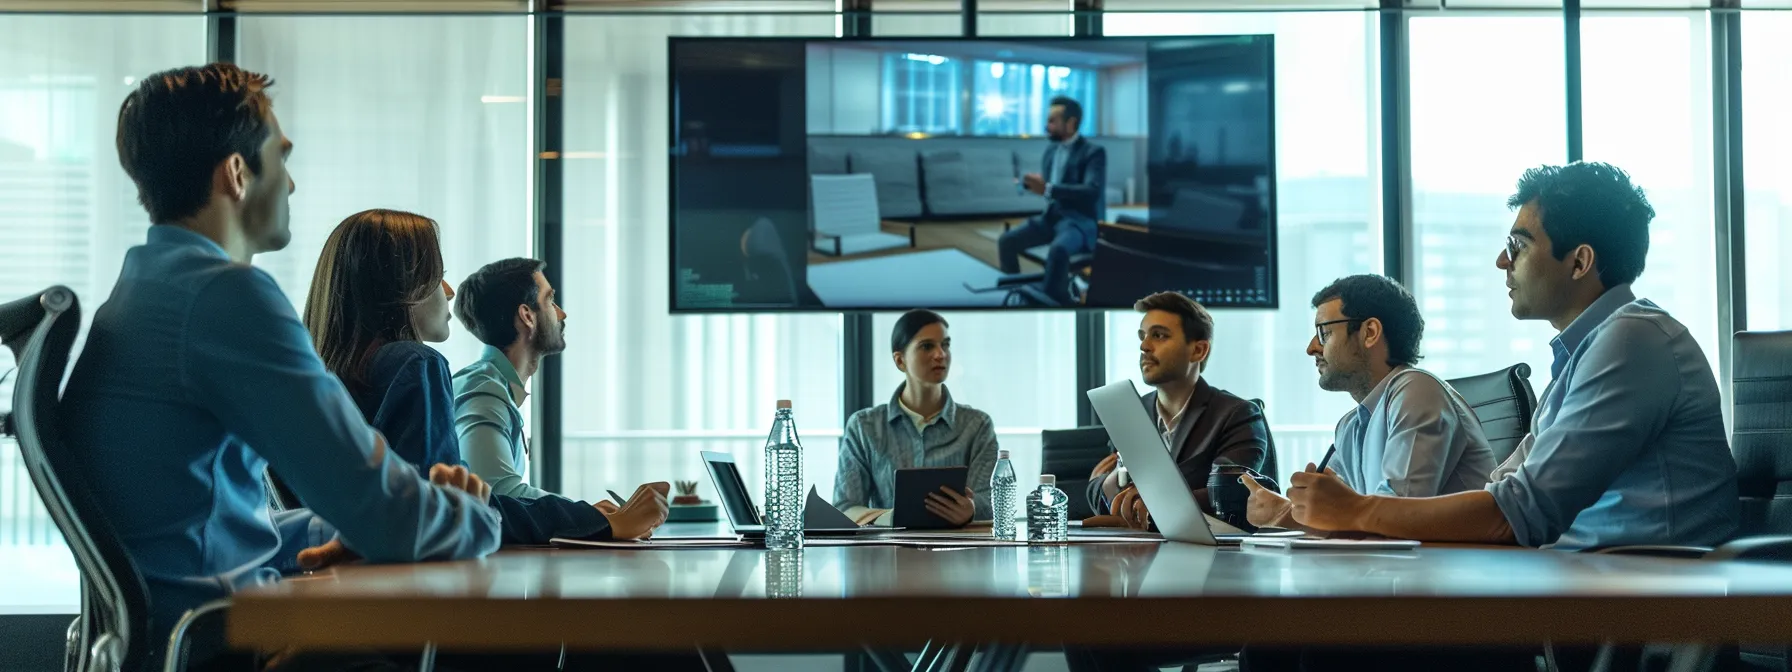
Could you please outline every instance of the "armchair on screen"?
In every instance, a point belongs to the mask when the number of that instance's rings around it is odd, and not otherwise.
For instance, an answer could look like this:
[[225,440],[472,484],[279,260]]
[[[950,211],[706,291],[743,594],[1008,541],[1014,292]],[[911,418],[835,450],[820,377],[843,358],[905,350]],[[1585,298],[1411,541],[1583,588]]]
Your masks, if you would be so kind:
[[912,248],[916,245],[914,227],[910,224],[908,236],[885,233],[882,227],[874,178],[870,174],[840,175],[811,175],[811,201],[813,217],[810,248],[817,252],[836,257],[905,247]]

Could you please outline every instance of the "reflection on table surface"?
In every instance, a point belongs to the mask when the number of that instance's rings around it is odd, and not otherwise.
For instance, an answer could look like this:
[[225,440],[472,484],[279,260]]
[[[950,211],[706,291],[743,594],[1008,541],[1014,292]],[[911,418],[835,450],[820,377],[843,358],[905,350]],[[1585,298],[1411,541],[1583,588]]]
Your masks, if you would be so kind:
[[509,550],[479,561],[391,566],[353,566],[248,592],[239,599],[280,596],[305,599],[458,598],[509,600],[578,600],[664,598],[994,598],[1017,597],[1107,598],[1274,597],[1503,597],[1792,595],[1792,568],[1742,563],[1717,563],[1490,548],[1425,546],[1413,551],[1269,551],[1220,549],[1180,543],[920,549],[879,546],[812,547],[799,552],[770,552],[756,549],[620,550]]
[[[349,566],[237,594],[229,617],[232,642],[256,647],[405,647],[437,640],[474,650],[552,646],[583,648],[679,649],[694,645],[763,651],[918,645],[933,639],[1100,646],[1203,645],[1346,645],[1591,643],[1709,639],[1780,642],[1792,636],[1792,567],[1500,548],[1427,545],[1411,551],[1238,550],[1174,543],[1099,543],[1087,544],[924,549],[883,546],[813,546],[797,552],[748,549],[616,550],[510,549],[479,561],[383,566]],[[667,536],[715,535],[715,525],[664,529]]]

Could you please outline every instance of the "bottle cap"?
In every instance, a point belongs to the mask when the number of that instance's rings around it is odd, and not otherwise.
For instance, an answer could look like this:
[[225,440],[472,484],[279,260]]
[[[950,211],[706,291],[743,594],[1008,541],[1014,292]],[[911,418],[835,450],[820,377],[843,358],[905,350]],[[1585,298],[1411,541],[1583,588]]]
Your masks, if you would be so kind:
[[999,449],[998,454],[998,459],[1009,459],[1010,455],[1009,450],[1005,449]]
[[789,400],[778,400],[777,403],[776,408],[780,410],[786,410],[792,408],[792,402]]
[[1039,478],[1039,483],[1043,485],[1055,485],[1056,481],[1055,475],[1051,474],[1042,474]]

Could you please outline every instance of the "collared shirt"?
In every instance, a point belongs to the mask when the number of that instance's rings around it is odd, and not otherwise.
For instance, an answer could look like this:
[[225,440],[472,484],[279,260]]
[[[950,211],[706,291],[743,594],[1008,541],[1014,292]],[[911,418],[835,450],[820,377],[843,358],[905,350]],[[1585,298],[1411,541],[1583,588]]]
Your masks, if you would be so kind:
[[[433,348],[418,341],[396,341],[381,346],[369,361],[364,382],[353,392],[358,404],[370,423],[388,439],[390,449],[424,472],[434,464],[463,465],[455,424],[454,405],[447,359]],[[489,501],[501,514],[504,544],[548,544],[553,537],[609,539],[608,519],[590,504],[553,495],[524,499],[494,493]]]
[[938,421],[940,415],[936,414],[930,418],[912,409],[898,397],[897,402],[900,406],[901,411],[910,418],[918,430],[923,430],[928,425]]
[[1157,400],[1152,404],[1155,410],[1156,424],[1157,429],[1165,444],[1166,450],[1174,456],[1179,445],[1174,439],[1178,429],[1181,428],[1181,421],[1194,397],[1193,390],[1175,413],[1168,417],[1164,417],[1164,407]]
[[1702,351],[1684,326],[1650,301],[1636,299],[1628,284],[1609,289],[1553,341],[1552,381],[1545,391],[1534,418],[1534,429],[1488,486],[1520,545],[1571,550],[1634,544],[1716,545],[1726,541],[1737,527],[1739,514],[1735,464],[1729,449],[1715,377]]
[[[89,337],[64,393],[65,425],[79,473],[148,583],[154,632],[141,634],[158,643],[183,612],[244,586],[269,582],[296,568],[296,552],[327,540],[331,523],[349,548],[374,562],[474,558],[499,546],[499,514],[462,492],[431,486],[397,455],[386,450],[337,378],[325,369],[289,300],[265,271],[232,261],[212,240],[173,224],[152,226],[145,244],[129,250],[110,298],[94,314]],[[262,478],[270,465],[311,508],[273,515]]]
[[487,482],[494,493],[527,499],[549,494],[529,484],[530,459],[520,406],[526,398],[526,388],[503,350],[487,345],[479,359],[454,375],[456,426],[462,454],[470,470]]
[[991,419],[985,412],[955,402],[945,390],[945,405],[935,419],[920,430],[902,408],[900,386],[889,403],[856,412],[848,421],[838,449],[838,461],[833,504],[843,510],[856,505],[888,510],[895,507],[895,476],[898,469],[922,467],[969,466],[966,485],[972,490],[977,521],[990,518],[989,483],[999,450]]
[[1340,420],[1335,432],[1336,457],[1331,467],[1359,493],[1408,497],[1426,497],[1484,488],[1495,465],[1494,456],[1471,406],[1445,382],[1425,370],[1400,365],[1382,379],[1360,403]]
[[1063,177],[1070,153],[1075,144],[1080,138],[1080,133],[1057,144],[1052,157],[1051,167],[1048,176],[1045,197],[1050,198],[1053,187],[1063,182]]

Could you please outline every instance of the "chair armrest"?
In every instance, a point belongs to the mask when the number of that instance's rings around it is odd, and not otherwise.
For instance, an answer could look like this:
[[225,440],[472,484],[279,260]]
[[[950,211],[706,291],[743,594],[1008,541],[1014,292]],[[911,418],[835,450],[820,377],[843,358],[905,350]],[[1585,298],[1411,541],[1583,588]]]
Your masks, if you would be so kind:
[[164,659],[164,672],[182,672],[191,665],[192,646],[195,634],[214,633],[209,641],[222,642],[226,615],[231,603],[227,598],[209,602],[186,612],[173,627]]
[[1708,547],[1692,546],[1660,545],[1631,545],[1629,546],[1617,546],[1594,549],[1589,552],[1597,554],[1630,555],[1673,558],[1700,559],[1705,557],[1714,550]]
[[811,249],[814,249],[825,254],[826,250],[816,248],[816,243],[823,242],[819,239],[831,239],[833,243],[833,256],[842,256],[842,237],[838,235],[830,234],[815,230],[811,230]]
[[1044,279],[1044,274],[1041,272],[1037,273],[1026,273],[1007,275],[1001,276],[997,281],[997,288],[1013,288],[1038,283]]
[[1759,560],[1792,561],[1792,536],[1778,535],[1764,535],[1733,540],[1720,546],[1705,558],[1713,560]]

